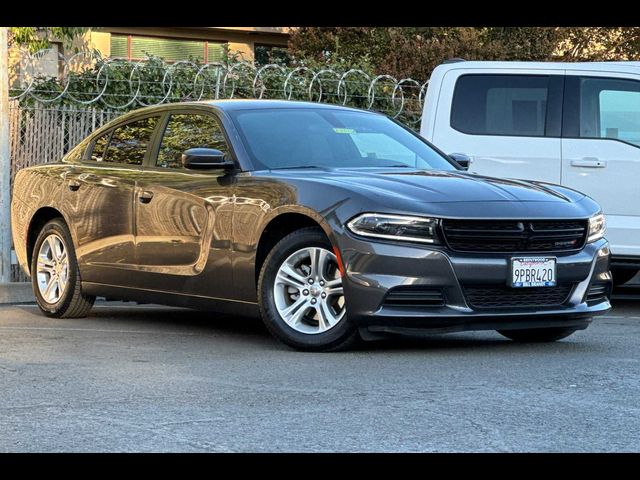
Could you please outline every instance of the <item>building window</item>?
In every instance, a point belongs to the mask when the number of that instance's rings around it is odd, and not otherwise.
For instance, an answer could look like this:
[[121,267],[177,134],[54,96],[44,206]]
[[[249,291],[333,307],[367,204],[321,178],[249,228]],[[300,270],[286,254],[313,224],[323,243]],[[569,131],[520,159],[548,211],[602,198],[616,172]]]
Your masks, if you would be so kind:
[[111,58],[123,58],[129,60],[141,60],[150,55],[159,57],[170,63],[190,59],[206,63],[222,61],[225,43],[196,40],[185,40],[179,39],[130,35],[121,35],[111,34]]
[[272,64],[270,63],[285,64],[289,63],[289,57],[288,50],[286,47],[262,44],[255,44],[254,49],[254,55],[255,63],[259,65]]

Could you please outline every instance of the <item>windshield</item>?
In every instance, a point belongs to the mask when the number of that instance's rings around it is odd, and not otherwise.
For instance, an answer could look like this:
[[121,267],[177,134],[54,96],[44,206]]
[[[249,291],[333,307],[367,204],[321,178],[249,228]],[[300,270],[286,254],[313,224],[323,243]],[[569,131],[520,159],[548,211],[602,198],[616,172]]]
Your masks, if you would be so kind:
[[256,169],[271,169],[301,167],[406,167],[431,170],[456,170],[454,166],[438,152],[399,125],[384,116],[362,112],[317,108],[297,109],[267,109],[234,111],[230,113]]

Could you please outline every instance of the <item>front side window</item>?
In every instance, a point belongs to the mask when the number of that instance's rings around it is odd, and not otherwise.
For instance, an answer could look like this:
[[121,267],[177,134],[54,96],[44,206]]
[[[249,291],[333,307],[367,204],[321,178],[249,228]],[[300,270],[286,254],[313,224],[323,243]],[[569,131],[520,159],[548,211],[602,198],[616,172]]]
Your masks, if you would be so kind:
[[391,120],[381,115],[364,112],[318,108],[285,108],[277,109],[239,110],[230,113],[256,169],[268,169],[306,167],[360,168],[371,167],[407,167],[431,170],[457,170],[448,160],[422,140]]
[[181,160],[183,152],[192,148],[211,148],[227,153],[228,147],[222,131],[216,119],[210,115],[194,114],[173,114],[170,118],[164,133],[157,159],[156,165],[165,168],[182,168]]
[[587,138],[607,138],[620,140],[640,147],[640,82],[629,80],[605,78],[593,78],[585,77],[580,79],[580,137]]
[[97,155],[95,146],[94,151],[92,155],[92,159],[106,163],[114,163],[136,165],[142,165],[155,128],[159,117],[151,117],[131,122],[126,124],[115,129],[112,134],[104,155],[101,161]]
[[451,111],[451,126],[460,132],[477,135],[540,136],[545,136],[547,103],[549,88],[549,76],[535,75],[474,75],[462,75],[456,82]]

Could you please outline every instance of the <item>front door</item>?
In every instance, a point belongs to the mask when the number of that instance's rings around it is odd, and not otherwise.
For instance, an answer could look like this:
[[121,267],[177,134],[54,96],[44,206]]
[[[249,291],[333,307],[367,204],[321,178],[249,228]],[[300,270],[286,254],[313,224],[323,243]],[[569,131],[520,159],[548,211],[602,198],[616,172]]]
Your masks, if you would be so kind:
[[559,183],[561,178],[560,123],[563,77],[559,72],[540,69],[525,70],[515,75],[512,70],[495,69],[495,73],[477,74],[455,70],[447,71],[439,97],[432,142],[448,154],[464,154],[471,159],[470,171],[484,175],[505,178],[528,179]]
[[638,181],[640,177],[640,82],[619,76],[595,77],[593,73],[572,71],[567,73],[562,146],[562,184],[580,191],[594,198],[601,206],[607,217],[607,237],[611,243],[612,255],[617,256],[640,256],[640,187]]
[[234,176],[223,170],[188,170],[182,167],[181,157],[184,151],[195,147],[214,148],[225,152],[229,150],[217,118],[208,113],[174,113],[165,120],[166,124],[157,153],[139,177],[135,195],[135,255],[140,274],[138,278],[140,288],[146,288],[211,296],[211,291],[222,297],[232,285],[227,276],[208,276],[206,284],[196,278],[208,268],[227,271],[231,267],[230,248],[231,225],[233,209],[233,190]]

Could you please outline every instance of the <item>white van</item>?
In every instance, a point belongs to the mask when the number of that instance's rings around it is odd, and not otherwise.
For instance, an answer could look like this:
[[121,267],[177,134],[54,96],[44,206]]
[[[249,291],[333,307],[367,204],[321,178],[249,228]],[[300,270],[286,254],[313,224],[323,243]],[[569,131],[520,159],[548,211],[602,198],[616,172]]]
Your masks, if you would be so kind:
[[614,282],[619,284],[629,280],[640,268],[640,62],[549,63],[537,62],[494,62],[455,61],[438,66],[433,72],[426,94],[420,134],[463,164],[468,164],[471,172],[492,176],[535,180],[560,184],[583,192],[600,203],[607,217],[607,237],[611,244]]

